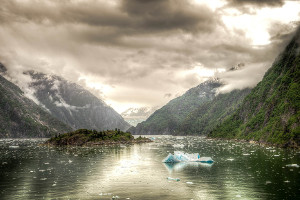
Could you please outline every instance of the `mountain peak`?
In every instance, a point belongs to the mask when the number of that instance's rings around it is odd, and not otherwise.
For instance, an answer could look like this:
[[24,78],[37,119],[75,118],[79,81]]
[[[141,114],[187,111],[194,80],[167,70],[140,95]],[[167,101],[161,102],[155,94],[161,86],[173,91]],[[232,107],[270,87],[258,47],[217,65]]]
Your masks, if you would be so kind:
[[177,127],[187,116],[190,112],[194,110],[199,106],[203,104],[208,101],[212,100],[217,94],[217,90],[222,84],[220,83],[218,78],[212,78],[195,87],[190,89],[181,96],[174,99],[169,102],[164,106],[156,111],[145,121],[140,123],[135,127],[128,129],[134,134],[173,134],[177,128]]
[[237,64],[237,65],[230,68],[229,71],[236,71],[242,69],[245,65],[245,63],[241,63]]
[[125,130],[131,126],[115,111],[103,101],[95,96],[90,92],[79,85],[75,83],[68,81],[61,77],[56,75],[51,75],[33,71],[28,71],[24,73],[31,77],[32,81],[29,85],[29,89],[34,91],[34,97],[47,109],[57,118],[69,125],[74,129],[79,129],[84,128],[89,129],[102,130],[118,128],[122,130]]
[[3,106],[0,106],[0,130],[1,128],[0,137],[48,137],[55,133],[60,132],[70,131],[72,129],[70,127],[58,120],[36,104],[30,99],[24,96],[20,88],[0,75],[0,99]]
[[8,70],[7,69],[1,62],[0,64],[0,73],[4,73]]

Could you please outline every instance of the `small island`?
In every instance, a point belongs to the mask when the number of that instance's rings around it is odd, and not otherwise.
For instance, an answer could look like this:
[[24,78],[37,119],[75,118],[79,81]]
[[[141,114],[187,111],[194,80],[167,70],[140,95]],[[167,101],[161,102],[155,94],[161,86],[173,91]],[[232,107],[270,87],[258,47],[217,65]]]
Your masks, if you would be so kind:
[[75,131],[56,135],[45,142],[45,144],[49,145],[60,146],[90,146],[105,145],[126,144],[145,143],[151,142],[153,141],[148,138],[139,136],[138,138],[134,138],[134,136],[129,132],[124,132],[119,129],[112,130],[102,131],[99,132],[95,130],[80,129]]

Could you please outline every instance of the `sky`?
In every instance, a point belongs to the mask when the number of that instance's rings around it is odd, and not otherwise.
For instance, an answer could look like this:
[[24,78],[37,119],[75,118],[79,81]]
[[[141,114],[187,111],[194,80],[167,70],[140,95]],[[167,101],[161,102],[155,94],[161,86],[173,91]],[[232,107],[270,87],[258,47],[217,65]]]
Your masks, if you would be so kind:
[[[59,75],[70,81],[75,82],[86,88],[120,113],[129,108],[150,107],[159,107],[193,87],[212,77],[217,76],[226,84],[220,91],[223,92],[255,86],[261,79],[276,57],[283,49],[292,36],[300,21],[300,1],[266,0],[109,0],[1,0],[0,13],[0,61],[8,68],[8,72],[20,86],[25,86],[27,79],[22,78],[22,71],[30,70]],[[226,71],[235,66],[240,66],[240,70],[232,71]]]

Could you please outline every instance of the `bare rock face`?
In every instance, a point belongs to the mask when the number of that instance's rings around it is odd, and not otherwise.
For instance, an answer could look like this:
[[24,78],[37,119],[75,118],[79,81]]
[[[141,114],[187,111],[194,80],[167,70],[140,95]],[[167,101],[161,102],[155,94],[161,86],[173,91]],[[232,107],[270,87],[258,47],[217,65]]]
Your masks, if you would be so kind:
[[[19,87],[7,80],[2,76],[0,74],[0,137],[18,138],[37,137],[49,137],[59,132],[66,132],[72,130],[69,126],[61,122],[39,106],[33,101],[24,96],[24,94]],[[3,69],[6,71],[6,69],[1,63],[0,70]]]
[[39,101],[40,105],[49,111],[54,116],[74,129],[92,129],[100,131],[104,130],[117,128],[123,130],[127,130],[130,126],[117,112],[107,105],[101,100],[85,89],[77,84],[68,81],[58,76],[45,74],[32,71],[29,71],[24,73],[31,77],[32,81],[29,85],[29,89],[34,90],[33,96]]

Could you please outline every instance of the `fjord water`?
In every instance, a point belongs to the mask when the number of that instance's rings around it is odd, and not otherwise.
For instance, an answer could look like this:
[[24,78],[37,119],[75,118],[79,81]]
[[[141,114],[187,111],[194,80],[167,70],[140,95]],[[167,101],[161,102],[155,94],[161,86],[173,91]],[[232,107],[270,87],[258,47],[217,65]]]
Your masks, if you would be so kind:
[[[254,144],[212,140],[201,137],[186,137],[156,136],[153,143],[129,145],[121,145],[110,147],[79,147],[57,148],[37,145],[45,141],[40,139],[0,140],[0,199],[144,199],[258,199],[297,199],[300,195],[300,168],[285,166],[289,164],[300,164],[300,151],[266,147],[262,147]],[[211,156],[215,162],[211,165],[199,163],[179,163],[174,165],[162,163],[163,158],[177,150],[189,153],[198,153],[202,156]],[[168,177],[181,179],[179,181],[167,179]]]

